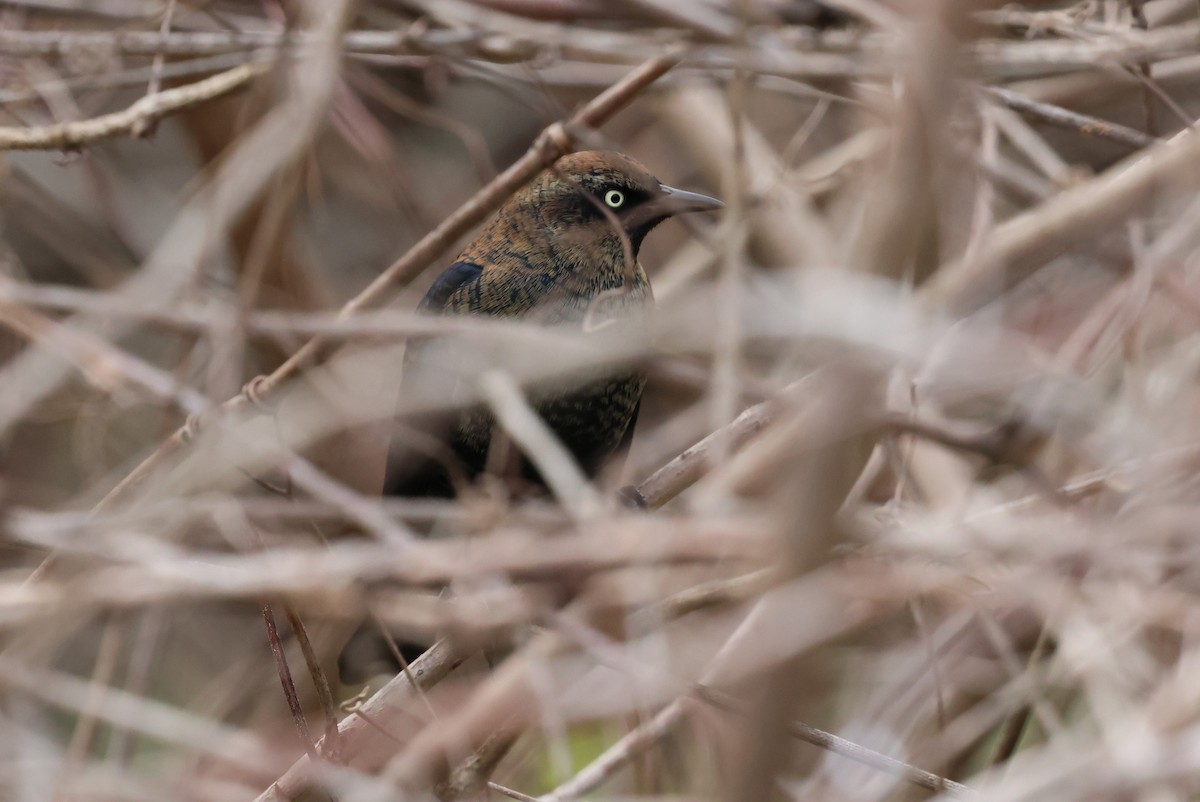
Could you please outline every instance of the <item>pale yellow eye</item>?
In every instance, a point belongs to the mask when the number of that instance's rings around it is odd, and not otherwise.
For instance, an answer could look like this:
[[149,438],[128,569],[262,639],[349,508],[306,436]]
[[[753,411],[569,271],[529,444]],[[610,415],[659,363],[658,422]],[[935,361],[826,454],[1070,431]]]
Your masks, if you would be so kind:
[[621,207],[625,201],[625,196],[621,191],[614,189],[610,189],[605,193],[604,200],[607,205],[611,208],[616,209]]

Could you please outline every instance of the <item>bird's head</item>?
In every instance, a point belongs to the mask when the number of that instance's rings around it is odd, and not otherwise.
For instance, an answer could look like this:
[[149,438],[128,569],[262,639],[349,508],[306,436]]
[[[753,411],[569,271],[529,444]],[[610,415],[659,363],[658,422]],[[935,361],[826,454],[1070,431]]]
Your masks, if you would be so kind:
[[589,151],[571,154],[560,159],[513,201],[528,208],[556,237],[582,247],[597,245],[609,250],[625,236],[635,257],[645,236],[661,222],[677,214],[722,208],[723,204],[714,198],[664,185],[633,159],[614,152]]

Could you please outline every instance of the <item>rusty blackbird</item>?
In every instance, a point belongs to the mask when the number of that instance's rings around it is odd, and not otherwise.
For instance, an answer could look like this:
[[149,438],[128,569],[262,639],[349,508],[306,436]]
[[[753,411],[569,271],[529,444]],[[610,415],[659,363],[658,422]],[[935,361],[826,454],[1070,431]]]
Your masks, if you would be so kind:
[[[528,320],[547,326],[583,327],[597,319],[633,326],[644,321],[653,303],[649,281],[636,259],[644,237],[663,220],[680,213],[721,208],[723,204],[710,197],[665,186],[633,159],[613,152],[579,152],[564,157],[511,198],[432,285],[418,307],[421,312],[434,315],[471,315]],[[455,479],[472,480],[485,469],[495,423],[488,409],[477,406],[405,421],[391,444],[384,493],[397,496],[448,497],[454,494]],[[590,375],[576,383],[530,392],[531,403],[588,475],[593,475],[632,433],[645,383],[645,375],[629,368],[608,374]],[[436,338],[409,343],[401,379],[402,388],[433,380],[440,362],[448,358]],[[526,480],[541,484],[536,471],[525,461],[521,470]]]

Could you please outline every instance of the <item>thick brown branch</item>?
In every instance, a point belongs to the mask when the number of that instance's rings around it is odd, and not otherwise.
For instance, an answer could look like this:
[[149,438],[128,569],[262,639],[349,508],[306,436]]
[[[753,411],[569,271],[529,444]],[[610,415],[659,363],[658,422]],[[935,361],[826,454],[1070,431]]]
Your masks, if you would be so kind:
[[712,469],[712,452],[718,445],[727,451],[739,448],[759,431],[771,422],[777,411],[777,405],[772,402],[764,402],[745,410],[727,426],[705,438],[681,453],[634,488],[625,491],[625,495],[637,506],[649,509],[657,509],[688,488]]

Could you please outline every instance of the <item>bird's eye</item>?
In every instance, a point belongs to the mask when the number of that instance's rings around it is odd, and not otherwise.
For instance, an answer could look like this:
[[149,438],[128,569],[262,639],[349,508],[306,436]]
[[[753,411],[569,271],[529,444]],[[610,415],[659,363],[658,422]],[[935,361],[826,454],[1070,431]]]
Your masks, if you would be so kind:
[[610,189],[605,193],[604,198],[605,203],[611,208],[616,209],[621,207],[625,201],[625,195],[620,191],[616,189]]

